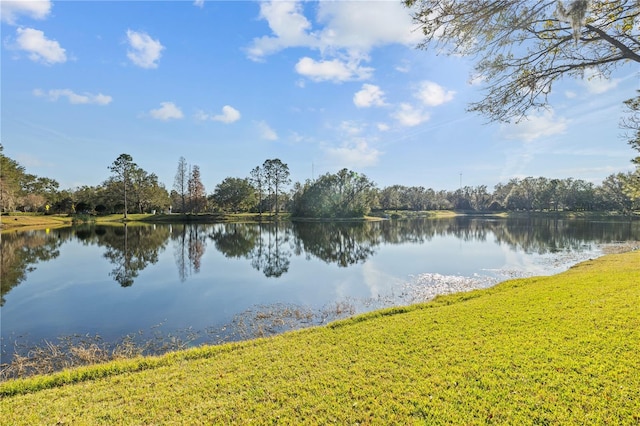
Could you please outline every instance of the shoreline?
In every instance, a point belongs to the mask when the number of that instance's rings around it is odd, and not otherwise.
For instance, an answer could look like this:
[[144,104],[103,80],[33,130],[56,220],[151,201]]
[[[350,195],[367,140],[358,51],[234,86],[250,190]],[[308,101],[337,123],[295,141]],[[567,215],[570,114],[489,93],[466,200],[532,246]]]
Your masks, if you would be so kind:
[[[558,275],[585,262],[611,255],[640,250],[640,240],[596,245],[596,250],[564,258],[560,264],[547,265],[550,273],[542,274],[513,269],[485,270],[484,274],[470,276],[446,275],[425,272],[415,276],[409,275],[399,294],[380,295],[376,298],[338,300],[321,307],[279,302],[268,305],[255,305],[242,312],[238,312],[229,323],[200,330],[187,329],[183,330],[168,328],[161,333],[157,332],[166,324],[158,324],[153,334],[139,329],[138,334],[120,336],[117,340],[105,341],[97,335],[72,335],[58,336],[55,340],[27,341],[21,342],[17,339],[1,344],[23,349],[10,354],[12,360],[1,364],[0,383],[47,374],[54,374],[66,368],[89,367],[118,360],[139,357],[163,356],[170,352],[188,350],[206,346],[218,346],[272,337],[290,332],[317,327],[388,309],[399,309],[432,302],[437,298],[490,289],[509,281],[539,277],[549,277]],[[550,260],[540,259],[543,265]],[[17,373],[13,371],[30,371],[27,373]],[[59,362],[65,363],[61,369]]]
[[326,423],[351,424],[362,419],[366,423],[482,423],[519,424],[529,422],[543,411],[545,423],[584,424],[596,419],[606,423],[626,423],[639,417],[633,398],[640,379],[635,373],[640,364],[636,354],[640,315],[631,301],[640,295],[637,284],[639,252],[609,255],[582,263],[556,276],[509,280],[493,288],[438,297],[429,303],[381,310],[265,339],[189,349],[155,357],[137,357],[0,383],[0,401],[5,421],[14,424],[40,424],[55,421],[72,424],[128,424],[134,419],[149,424],[184,423]]
[[543,218],[577,220],[589,219],[594,220],[618,220],[631,221],[640,220],[640,211],[630,215],[608,212],[554,212],[542,211],[526,212],[522,211],[506,212],[476,212],[448,210],[444,211],[377,211],[361,218],[295,218],[286,213],[279,216],[265,214],[261,215],[253,213],[243,214],[158,214],[129,214],[127,220],[123,220],[122,215],[90,216],[88,221],[86,215],[77,217],[66,215],[46,215],[42,214],[14,213],[0,215],[0,231],[4,233],[10,231],[43,229],[64,227],[87,223],[98,224],[117,224],[137,222],[142,223],[177,223],[181,224],[198,223],[208,224],[238,222],[251,223],[269,223],[281,221],[302,222],[363,222],[387,220],[402,220],[418,218],[437,219],[459,217],[482,218]]

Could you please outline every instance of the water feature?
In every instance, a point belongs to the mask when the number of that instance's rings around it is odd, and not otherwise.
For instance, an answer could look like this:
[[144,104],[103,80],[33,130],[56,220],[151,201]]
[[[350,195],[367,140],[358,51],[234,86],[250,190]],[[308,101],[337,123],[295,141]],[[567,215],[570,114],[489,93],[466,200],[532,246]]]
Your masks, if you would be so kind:
[[441,293],[490,286],[509,277],[558,273],[581,260],[600,256],[603,244],[640,240],[640,222],[536,219],[497,219],[458,217],[450,219],[422,219],[348,223],[302,223],[146,225],[86,225],[68,228],[4,233],[1,238],[1,324],[3,363],[13,355],[15,342],[36,343],[72,335],[99,336],[100,341],[116,341],[126,336],[162,329],[162,334],[193,330],[195,343],[234,340],[329,321],[343,316],[387,306],[420,302]]

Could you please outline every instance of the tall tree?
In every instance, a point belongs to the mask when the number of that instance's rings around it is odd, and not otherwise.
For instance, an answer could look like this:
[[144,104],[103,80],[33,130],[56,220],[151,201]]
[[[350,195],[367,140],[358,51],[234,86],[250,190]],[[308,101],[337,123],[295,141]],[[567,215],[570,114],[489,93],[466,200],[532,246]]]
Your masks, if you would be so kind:
[[583,77],[585,73],[595,72],[607,76],[617,66],[629,61],[640,62],[640,27],[637,23],[640,13],[640,3],[636,0],[538,0],[534,1],[512,0],[499,1],[487,0],[404,0],[405,5],[411,8],[414,20],[423,31],[424,39],[419,48],[434,47],[449,54],[478,58],[475,68],[475,77],[479,76],[486,82],[484,99],[470,105],[470,110],[479,112],[491,120],[506,121],[523,118],[529,110],[545,106],[553,83],[564,76]]
[[132,157],[128,154],[123,153],[115,160],[109,168],[114,175],[114,178],[123,191],[124,211],[124,218],[127,219],[127,190],[131,185],[131,180],[132,174],[137,168],[137,164],[133,162]]
[[192,213],[198,213],[203,211],[206,205],[206,194],[205,187],[201,181],[200,170],[198,165],[194,165],[191,171],[190,176],[188,182],[188,190],[190,198],[190,209]]
[[262,207],[263,193],[265,184],[265,180],[264,171],[260,166],[256,166],[255,168],[251,170],[250,175],[250,182],[254,187],[258,193],[258,203],[259,215],[262,216]]
[[185,158],[181,156],[179,159],[177,171],[175,176],[173,188],[177,193],[180,197],[181,201],[180,211],[184,212],[186,208],[186,197],[188,189],[189,173],[188,166]]
[[609,175],[597,189],[597,193],[602,196],[603,200],[607,203],[603,207],[618,210],[625,214],[631,213],[633,205],[633,202],[630,196],[626,193],[625,189],[626,179],[628,175],[621,173]]
[[280,190],[291,182],[289,169],[287,164],[283,163],[280,159],[268,159],[263,163],[263,167],[266,185],[271,193],[275,195],[275,214],[278,215],[279,211],[278,199]]

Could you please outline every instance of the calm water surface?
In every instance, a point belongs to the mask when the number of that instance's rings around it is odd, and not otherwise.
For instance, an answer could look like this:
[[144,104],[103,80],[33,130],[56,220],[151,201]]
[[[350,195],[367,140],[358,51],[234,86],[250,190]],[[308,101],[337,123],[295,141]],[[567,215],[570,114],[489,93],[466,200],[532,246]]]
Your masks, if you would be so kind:
[[213,330],[221,336],[244,314],[274,307],[292,306],[326,314],[315,317],[316,323],[344,315],[392,305],[413,303],[440,293],[488,286],[512,276],[556,273],[583,259],[599,256],[602,244],[640,239],[640,223],[554,220],[478,219],[462,217],[442,220],[426,219],[364,223],[314,223],[91,226],[1,234],[1,326],[3,358],[11,357],[13,341],[39,342],[73,334],[99,335],[106,341],[115,341],[125,335],[159,327],[168,333],[177,330]]

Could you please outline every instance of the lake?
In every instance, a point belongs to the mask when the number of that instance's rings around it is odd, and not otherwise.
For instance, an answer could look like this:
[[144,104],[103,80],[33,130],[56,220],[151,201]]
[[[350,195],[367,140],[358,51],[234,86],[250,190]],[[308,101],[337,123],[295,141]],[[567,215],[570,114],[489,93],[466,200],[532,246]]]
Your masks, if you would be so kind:
[[487,287],[509,278],[557,273],[582,260],[602,255],[602,245],[640,239],[640,222],[536,219],[498,219],[458,217],[449,219],[422,219],[343,223],[279,223],[245,224],[238,223],[167,225],[86,225],[66,228],[4,233],[1,238],[1,326],[3,361],[10,359],[15,347],[55,340],[62,336],[92,336],[106,342],[116,342],[128,335],[140,339],[172,338],[189,344],[212,343],[272,334],[289,329],[318,324],[368,310],[423,301],[443,293]]

